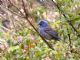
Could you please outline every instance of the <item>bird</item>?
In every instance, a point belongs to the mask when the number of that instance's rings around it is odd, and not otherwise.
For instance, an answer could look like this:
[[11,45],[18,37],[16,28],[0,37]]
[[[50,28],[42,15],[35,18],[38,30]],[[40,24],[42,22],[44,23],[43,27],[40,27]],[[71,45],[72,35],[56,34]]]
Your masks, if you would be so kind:
[[60,37],[59,37],[57,32],[49,26],[48,21],[46,20],[40,20],[38,24],[39,26],[39,32],[41,36],[45,39],[50,40],[60,41]]

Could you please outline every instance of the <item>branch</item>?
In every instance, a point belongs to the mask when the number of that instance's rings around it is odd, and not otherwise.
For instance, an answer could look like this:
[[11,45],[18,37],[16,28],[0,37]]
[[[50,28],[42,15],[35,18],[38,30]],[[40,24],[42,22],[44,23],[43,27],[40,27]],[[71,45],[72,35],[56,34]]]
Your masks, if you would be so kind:
[[69,30],[67,27],[68,36],[69,40],[70,51],[72,52],[72,48],[71,41]]
[[31,18],[33,17],[29,16],[31,14],[29,14],[27,9],[25,8],[25,4],[23,0],[22,1],[22,3],[23,9],[25,13],[25,18],[28,22],[38,34],[39,34],[42,39],[48,46],[50,48],[53,50],[54,50],[54,49],[51,44],[44,39],[38,31],[30,21],[28,17],[32,17]]
[[54,4],[62,14],[63,15],[65,19],[68,23],[73,29],[77,34],[78,37],[80,37],[79,35],[80,35],[76,29],[68,18],[65,14],[63,10],[59,7],[59,5],[52,0],[52,1]]
[[25,16],[24,15],[22,11],[20,11],[20,9],[13,4],[10,0],[8,0],[10,4],[16,8],[21,14],[21,15]]

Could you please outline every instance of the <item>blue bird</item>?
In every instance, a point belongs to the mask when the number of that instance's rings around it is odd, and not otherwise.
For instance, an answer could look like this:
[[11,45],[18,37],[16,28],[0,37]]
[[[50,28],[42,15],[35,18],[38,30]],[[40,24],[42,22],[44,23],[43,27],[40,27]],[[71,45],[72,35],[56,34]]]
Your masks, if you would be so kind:
[[50,27],[47,21],[45,20],[41,20],[41,22],[40,20],[38,24],[39,26],[39,31],[42,37],[48,40],[52,40],[53,39],[59,41],[61,39],[58,37],[58,33]]

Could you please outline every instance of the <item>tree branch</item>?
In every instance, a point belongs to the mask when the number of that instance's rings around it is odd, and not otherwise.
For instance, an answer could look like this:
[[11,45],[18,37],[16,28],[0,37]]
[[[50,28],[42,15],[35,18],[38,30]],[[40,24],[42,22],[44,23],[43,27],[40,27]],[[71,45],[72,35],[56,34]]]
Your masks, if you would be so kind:
[[24,16],[23,12],[22,11],[21,12],[19,8],[14,5],[11,1],[12,0],[8,0],[10,4],[16,8],[21,14],[22,15]]
[[28,17],[32,17],[31,18],[33,17],[29,16],[31,14],[29,14],[27,9],[25,8],[25,4],[23,0],[22,1],[22,3],[23,9],[25,13],[25,18],[28,22],[33,28],[40,36],[42,39],[48,46],[50,48],[53,50],[54,50],[54,49],[50,43],[44,39],[38,31],[30,21]]
[[67,27],[68,37],[69,41],[70,51],[72,49],[71,40],[69,30]]
[[51,0],[58,9],[62,14],[63,15],[65,19],[68,23],[73,29],[77,34],[78,37],[80,37],[80,34],[78,32],[69,19],[65,14],[63,10],[59,7],[59,5],[52,0]]

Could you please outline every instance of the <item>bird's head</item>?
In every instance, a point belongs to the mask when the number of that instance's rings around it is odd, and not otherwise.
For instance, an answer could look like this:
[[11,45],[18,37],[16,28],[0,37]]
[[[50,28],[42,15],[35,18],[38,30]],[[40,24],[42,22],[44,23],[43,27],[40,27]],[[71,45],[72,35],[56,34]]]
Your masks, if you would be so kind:
[[39,21],[38,25],[41,27],[47,27],[48,26],[48,22],[46,20],[43,20]]

